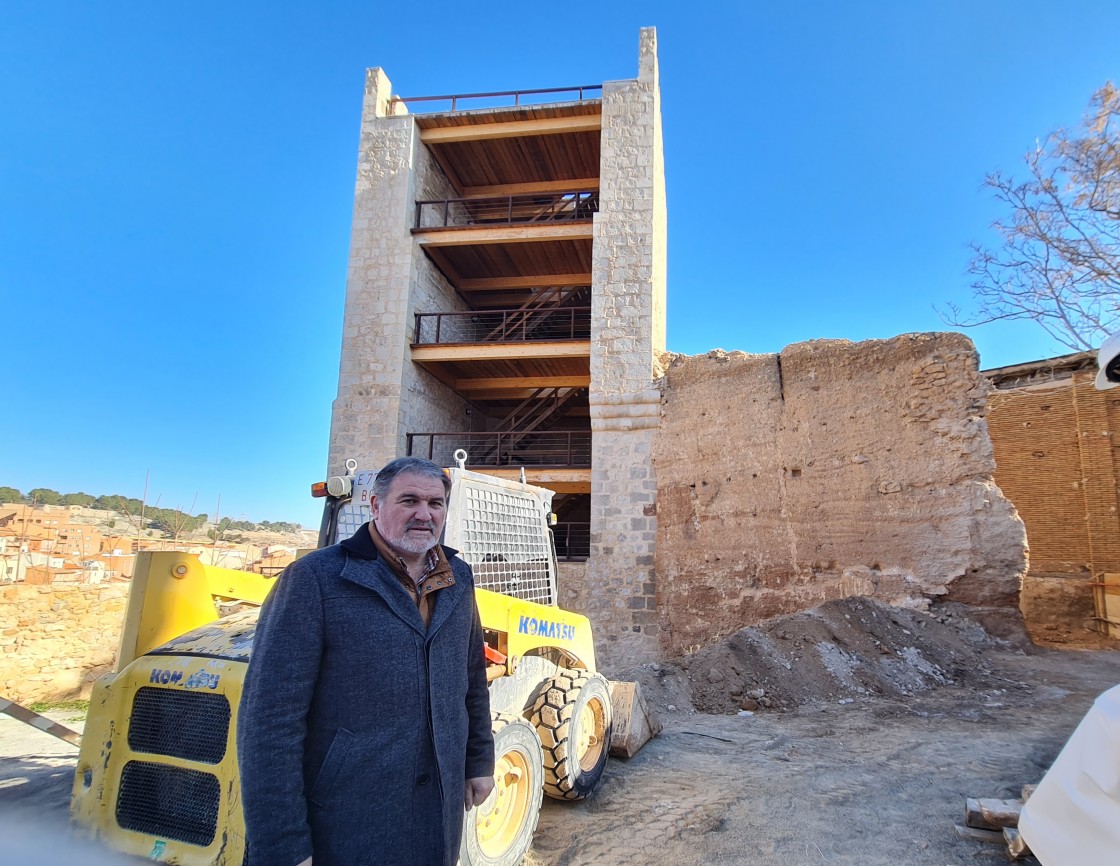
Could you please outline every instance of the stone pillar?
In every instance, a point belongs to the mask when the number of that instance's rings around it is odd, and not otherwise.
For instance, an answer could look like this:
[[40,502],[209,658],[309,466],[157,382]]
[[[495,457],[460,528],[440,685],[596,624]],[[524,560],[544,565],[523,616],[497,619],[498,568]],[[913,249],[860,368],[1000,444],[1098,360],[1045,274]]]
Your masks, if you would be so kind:
[[594,624],[600,663],[611,668],[656,659],[659,647],[654,569],[656,481],[650,455],[660,416],[660,393],[653,383],[661,374],[660,359],[665,347],[666,215],[655,29],[641,30],[638,79],[604,83],[600,178],[600,207],[594,226],[590,408],[592,432],[591,555],[587,568],[588,591],[587,610]]
[[1118,509],[1118,478],[1109,412],[1108,395],[1096,391],[1092,384],[1096,371],[1074,373],[1074,383],[1070,391],[1075,411],[1081,471],[1081,479],[1091,572],[1096,580],[1101,573],[1116,571],[1120,566],[1120,513]]
[[411,229],[414,195],[414,166],[418,142],[413,118],[406,114],[402,103],[391,104],[391,83],[380,68],[367,71],[354,204],[338,391],[333,405],[327,475],[342,473],[346,458],[355,458],[361,467],[377,467],[396,456],[401,446],[401,397],[409,350],[409,299],[413,252]]

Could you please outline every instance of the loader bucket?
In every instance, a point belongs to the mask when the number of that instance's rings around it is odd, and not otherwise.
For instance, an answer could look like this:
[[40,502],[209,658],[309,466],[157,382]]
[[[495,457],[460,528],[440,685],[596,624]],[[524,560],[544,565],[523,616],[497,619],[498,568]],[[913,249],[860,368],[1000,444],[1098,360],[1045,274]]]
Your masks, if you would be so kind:
[[662,730],[662,725],[643,697],[639,683],[635,682],[611,681],[610,688],[613,716],[613,728],[609,752],[613,757],[632,758],[645,744]]

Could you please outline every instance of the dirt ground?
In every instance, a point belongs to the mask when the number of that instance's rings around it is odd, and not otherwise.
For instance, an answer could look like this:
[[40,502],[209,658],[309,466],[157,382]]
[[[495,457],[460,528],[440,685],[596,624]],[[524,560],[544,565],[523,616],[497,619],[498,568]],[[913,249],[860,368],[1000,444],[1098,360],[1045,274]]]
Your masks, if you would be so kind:
[[[601,788],[587,801],[569,804],[546,799],[527,866],[581,866],[747,864],[759,866],[979,864],[1008,862],[1000,848],[958,838],[965,797],[1016,797],[1022,785],[1038,781],[1097,694],[1120,681],[1120,652],[1037,649],[1010,622],[987,618],[994,637],[960,610],[938,609],[931,614],[891,608],[863,599],[847,599],[738,633],[675,664],[645,665],[625,673],[640,682],[666,729],[630,761],[610,761]],[[64,825],[75,750],[0,716],[0,823],[40,821],[33,834],[40,839]],[[39,851],[34,861],[0,853],[0,863],[87,863],[83,857],[49,860]]]
[[893,608],[859,598],[847,599],[741,631],[674,664],[645,665],[618,675],[639,681],[666,730],[630,761],[611,761],[596,796],[580,805],[546,801],[528,864],[532,866],[614,866],[622,864],[800,866],[817,863],[880,866],[1007,863],[1001,848],[958,838],[953,825],[963,822],[965,797],[1018,798],[1022,784],[1037,783],[1098,693],[1120,682],[1120,651],[1055,651],[1032,646],[1015,617],[992,611],[980,612],[988,631],[962,607],[941,607],[929,613]]

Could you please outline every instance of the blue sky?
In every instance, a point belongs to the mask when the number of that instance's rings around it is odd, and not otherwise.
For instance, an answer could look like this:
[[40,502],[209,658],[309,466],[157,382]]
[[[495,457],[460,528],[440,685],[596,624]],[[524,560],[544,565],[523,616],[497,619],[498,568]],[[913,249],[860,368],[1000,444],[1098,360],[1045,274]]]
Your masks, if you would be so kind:
[[[146,3],[6,0],[0,6],[0,327],[5,386],[0,419],[0,485],[140,496],[150,469],[150,502],[215,514],[219,494],[224,516],[317,523],[319,510],[306,491],[323,474],[337,371],[364,70],[380,64],[402,96],[563,86],[636,76],[639,26],[658,27],[669,216],[669,349],[693,355],[716,347],[766,353],[812,337],[865,339],[946,328],[933,306],[969,303],[967,242],[984,239],[997,207],[980,188],[986,171],[1019,168],[1024,153],[1053,127],[1076,124],[1095,88],[1120,77],[1120,2],[942,0],[756,3],[387,4],[340,2]],[[1030,323],[972,329],[985,368],[1065,353]]]

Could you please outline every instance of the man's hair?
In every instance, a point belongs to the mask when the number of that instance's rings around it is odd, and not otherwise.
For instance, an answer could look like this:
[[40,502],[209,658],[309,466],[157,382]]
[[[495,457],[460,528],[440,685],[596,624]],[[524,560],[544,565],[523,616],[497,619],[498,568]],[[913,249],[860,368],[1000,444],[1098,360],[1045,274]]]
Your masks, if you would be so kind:
[[449,497],[452,485],[451,480],[438,465],[431,461],[415,457],[402,457],[394,460],[384,466],[378,473],[375,478],[372,489],[373,494],[380,500],[387,496],[394,480],[399,474],[413,474],[440,480],[443,485],[445,493],[445,499]]

